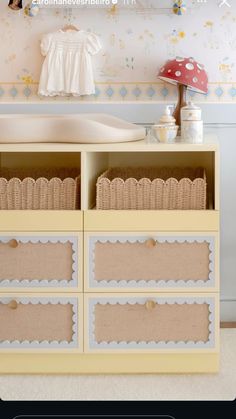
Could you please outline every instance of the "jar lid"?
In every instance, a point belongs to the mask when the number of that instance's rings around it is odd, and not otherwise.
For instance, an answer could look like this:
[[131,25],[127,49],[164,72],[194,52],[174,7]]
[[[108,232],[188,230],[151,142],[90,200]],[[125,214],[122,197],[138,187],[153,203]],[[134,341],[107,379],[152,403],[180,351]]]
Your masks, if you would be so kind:
[[182,110],[193,111],[201,110],[201,108],[195,105],[192,101],[188,101],[186,106],[183,107]]
[[160,123],[165,123],[163,124],[168,123],[175,124],[176,120],[172,115],[171,113],[171,109],[172,105],[167,105],[165,108],[164,114],[162,115],[160,119]]

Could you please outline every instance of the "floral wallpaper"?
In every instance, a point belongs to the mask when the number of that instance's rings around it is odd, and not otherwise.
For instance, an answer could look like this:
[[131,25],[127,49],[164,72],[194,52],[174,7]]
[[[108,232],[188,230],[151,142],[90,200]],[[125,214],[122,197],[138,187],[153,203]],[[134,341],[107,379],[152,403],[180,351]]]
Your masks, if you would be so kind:
[[[113,7],[102,9],[43,9],[34,17],[30,17],[23,11],[14,11],[8,8],[8,0],[1,0],[0,5],[0,101],[40,101],[45,100],[100,101],[171,101],[177,96],[175,87],[157,80],[156,75],[158,70],[167,59],[177,56],[192,56],[206,67],[209,77],[209,92],[207,96],[190,93],[198,101],[236,102],[236,2],[231,0],[231,7],[219,7],[219,0],[209,0],[205,3],[186,0],[187,10],[183,16],[175,16],[170,9],[164,10],[158,7],[147,9],[145,0],[140,1],[139,7],[127,9]],[[101,38],[103,49],[93,60],[96,84],[96,95],[91,97],[42,99],[37,96],[37,85],[43,60],[39,47],[40,38],[43,34],[59,29],[69,22],[76,24],[79,28],[97,33]],[[163,5],[163,1],[156,0],[155,4]]]

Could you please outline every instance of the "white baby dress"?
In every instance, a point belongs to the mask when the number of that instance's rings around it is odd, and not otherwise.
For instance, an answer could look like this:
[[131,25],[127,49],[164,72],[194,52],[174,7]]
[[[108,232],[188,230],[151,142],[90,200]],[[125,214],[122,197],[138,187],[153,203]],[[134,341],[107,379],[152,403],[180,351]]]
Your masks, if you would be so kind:
[[60,30],[43,36],[41,43],[41,52],[46,57],[43,64],[39,85],[38,94],[44,96],[56,96],[58,95],[65,96],[74,95],[72,96],[90,95],[95,93],[95,88],[92,64],[92,56],[99,52],[101,48],[101,44],[99,38],[94,34],[82,30],[78,31],[72,30],[67,31]]

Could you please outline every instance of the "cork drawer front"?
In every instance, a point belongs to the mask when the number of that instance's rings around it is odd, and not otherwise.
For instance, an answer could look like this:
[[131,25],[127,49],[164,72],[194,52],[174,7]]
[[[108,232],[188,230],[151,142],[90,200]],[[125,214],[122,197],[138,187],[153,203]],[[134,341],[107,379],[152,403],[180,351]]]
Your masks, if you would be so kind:
[[218,310],[217,303],[213,294],[185,296],[178,294],[177,296],[147,295],[141,297],[132,295],[118,296],[114,294],[109,296],[92,294],[86,301],[86,308],[87,324],[85,324],[85,331],[88,330],[88,335],[86,341],[86,351],[123,350],[132,350],[195,349],[212,349],[216,347],[216,319]]
[[32,235],[8,235],[0,236],[0,289],[11,288],[51,287],[65,288],[70,287],[80,287],[82,282],[80,277],[82,258],[82,250],[81,233],[71,235],[39,234],[36,233]]
[[0,295],[0,349],[10,348],[27,349],[25,348],[46,349],[68,349],[75,348],[83,350],[80,340],[83,333],[80,326],[82,313],[82,298],[71,296],[62,297],[58,296],[40,295],[34,294],[34,296],[9,295],[5,296]]
[[184,233],[176,235],[151,233],[143,234],[128,233],[100,234],[89,233],[85,235],[85,265],[86,291],[107,290],[105,291],[127,289],[138,290],[181,288],[185,289],[208,288],[214,289],[218,284],[218,270],[216,273],[216,255],[218,251],[218,240],[217,233],[204,233],[192,235]]

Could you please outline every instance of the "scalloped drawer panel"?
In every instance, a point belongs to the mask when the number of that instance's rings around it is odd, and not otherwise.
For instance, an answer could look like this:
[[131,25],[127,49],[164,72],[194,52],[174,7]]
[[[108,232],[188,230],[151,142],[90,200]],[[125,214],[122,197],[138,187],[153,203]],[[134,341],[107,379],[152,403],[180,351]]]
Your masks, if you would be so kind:
[[88,349],[91,350],[95,349],[99,350],[148,349],[185,349],[215,348],[216,303],[214,297],[209,295],[197,296],[180,296],[170,297],[153,295],[140,297],[133,297],[133,295],[123,296],[115,296],[114,293],[112,297],[96,296],[88,297],[87,307],[89,320]]
[[78,260],[79,242],[79,235],[71,236],[39,236],[35,235],[29,236],[20,236],[8,236],[0,237],[0,287],[63,287],[78,286],[78,278],[79,264]]
[[207,235],[203,234],[194,236],[184,233],[177,236],[160,236],[155,234],[139,235],[93,235],[92,233],[87,235],[87,245],[89,249],[88,256],[89,276],[89,288],[99,289],[120,288],[163,288],[175,287],[189,288],[198,287],[214,287],[216,282],[215,261],[215,257],[217,245],[217,234]]
[[78,315],[80,304],[80,299],[73,297],[37,296],[22,297],[24,296],[15,296],[0,297],[0,348],[47,348],[51,349],[56,348],[79,348],[78,338],[78,334],[82,335],[82,331],[78,327]]

